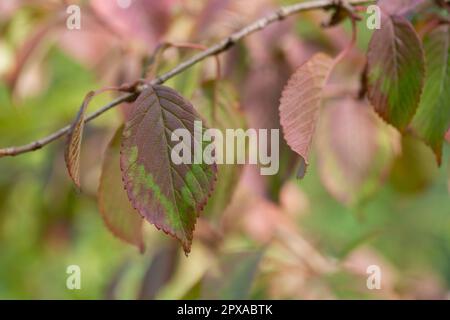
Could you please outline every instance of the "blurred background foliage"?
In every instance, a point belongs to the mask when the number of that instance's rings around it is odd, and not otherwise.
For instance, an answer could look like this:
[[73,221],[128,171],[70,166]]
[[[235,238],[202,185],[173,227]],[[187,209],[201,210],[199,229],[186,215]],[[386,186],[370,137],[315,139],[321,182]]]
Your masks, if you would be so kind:
[[[290,299],[389,298],[448,298],[450,285],[450,245],[449,146],[445,144],[443,165],[438,168],[429,149],[413,137],[398,138],[392,131],[380,144],[375,157],[382,158],[371,175],[364,175],[364,185],[370,183],[370,192],[359,197],[360,184],[336,191],[331,185],[341,186],[350,177],[359,181],[363,178],[336,159],[332,170],[317,159],[317,155],[333,151],[320,149],[303,180],[295,180],[296,158],[282,143],[280,172],[277,176],[260,177],[255,166],[228,168],[213,204],[198,222],[191,254],[186,258],[176,242],[146,223],[145,230],[145,254],[115,238],[104,225],[95,202],[102,156],[108,141],[127,113],[129,106],[125,105],[104,115],[87,125],[82,152],[82,192],[77,192],[67,176],[63,158],[63,138],[41,150],[0,160],[0,299],[73,299],[286,298]],[[296,1],[256,0],[134,0],[129,8],[120,8],[116,1],[49,1],[3,0],[0,4],[0,147],[26,143],[46,135],[71,122],[86,92],[108,85],[114,85],[140,78],[147,57],[162,40],[210,44],[277,7]],[[233,121],[257,128],[278,128],[278,101],[282,88],[292,71],[319,49],[335,55],[349,40],[349,23],[323,30],[319,25],[329,17],[329,13],[316,11],[300,14],[250,37],[221,57],[224,88],[236,91],[240,99],[219,101],[240,110]],[[215,66],[212,58],[167,82],[191,100],[202,111],[211,103],[202,90],[215,75]],[[330,88],[330,95],[349,90],[357,91],[370,31],[360,22],[358,46],[340,67]],[[82,30],[69,30],[65,27],[66,9],[73,2],[82,7]],[[168,49],[158,72],[167,70],[192,54],[190,50]],[[366,268],[374,263],[382,269],[382,290],[368,290]],[[73,263],[81,267],[81,290],[68,290],[66,268]],[[95,99],[89,108],[94,110],[113,98],[105,94]],[[340,195],[359,199],[350,203]],[[322,135],[332,129],[325,124]]]

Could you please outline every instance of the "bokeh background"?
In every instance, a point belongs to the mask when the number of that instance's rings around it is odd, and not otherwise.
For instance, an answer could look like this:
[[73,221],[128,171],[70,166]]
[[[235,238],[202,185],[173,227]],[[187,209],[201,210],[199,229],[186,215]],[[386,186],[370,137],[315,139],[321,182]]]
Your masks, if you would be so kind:
[[[445,144],[443,164],[439,169],[430,150],[414,137],[401,138],[383,124],[377,124],[377,134],[383,133],[388,137],[379,143],[368,175],[358,169],[358,159],[368,154],[363,142],[348,141],[356,132],[345,133],[339,145],[342,150],[329,149],[326,137],[334,127],[324,122],[319,131],[320,142],[313,151],[313,160],[304,179],[296,180],[296,158],[282,143],[280,173],[271,177],[260,177],[255,166],[227,168],[229,181],[197,224],[191,255],[185,257],[177,243],[147,223],[145,227],[145,252],[141,255],[136,248],[117,239],[106,228],[97,207],[96,196],[103,152],[114,131],[124,119],[130,106],[123,105],[87,124],[82,151],[82,193],[76,190],[67,175],[63,157],[64,138],[41,150],[0,160],[0,299],[179,299],[183,298],[352,299],[447,299],[450,295],[450,240],[449,145]],[[276,0],[141,0],[125,1],[51,1],[1,0],[0,5],[0,147],[23,144],[47,135],[72,121],[85,94],[90,90],[131,81],[141,77],[149,56],[161,41],[188,42],[209,45],[279,6],[295,2]],[[278,101],[283,87],[292,72],[316,51],[324,51],[334,56],[349,42],[349,23],[324,29],[319,26],[330,17],[328,12],[316,11],[297,15],[253,35],[220,57],[224,82],[233,86],[239,98],[235,100],[249,128],[278,128]],[[329,88],[330,96],[357,91],[365,53],[371,33],[362,21],[359,25],[358,45],[339,67]],[[208,59],[167,83],[201,106],[204,101],[198,91],[202,84],[215,76],[214,59]],[[164,72],[193,54],[193,50],[171,48],[165,51],[159,73]],[[81,6],[81,30],[66,29],[67,8],[71,3]],[[378,265],[382,272],[381,290],[369,290],[366,286],[368,265]],[[66,268],[73,263],[81,268],[81,290],[68,290]],[[94,99],[88,110],[93,111],[112,99],[113,95],[104,94]],[[331,158],[347,147],[351,156],[340,157],[336,165]]]

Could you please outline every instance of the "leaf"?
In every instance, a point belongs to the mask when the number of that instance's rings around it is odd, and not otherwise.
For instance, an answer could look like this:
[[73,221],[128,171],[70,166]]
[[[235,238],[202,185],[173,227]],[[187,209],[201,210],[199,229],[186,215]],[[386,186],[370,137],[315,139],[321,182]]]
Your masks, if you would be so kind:
[[385,13],[393,15],[403,15],[407,14],[418,6],[425,2],[424,0],[379,0],[377,4]]
[[279,106],[280,120],[284,133],[284,137],[290,148],[301,156],[305,166],[308,166],[308,156],[320,109],[322,97],[322,91],[332,66],[333,60],[328,56],[322,53],[318,53],[296,70],[289,80],[283,91]]
[[163,0],[128,1],[129,5],[125,9],[117,4],[121,2],[113,1],[91,0],[90,4],[98,20],[107,22],[109,27],[113,29],[115,34],[125,41],[139,42],[146,45],[153,43],[157,43],[167,31],[172,20],[171,10],[177,0]]
[[383,15],[381,28],[374,32],[370,42],[367,55],[368,61],[368,97],[376,111],[386,122],[401,130],[405,129],[413,117],[418,106],[424,78],[424,55],[421,43],[411,23],[401,16],[387,16]]
[[449,129],[446,134],[445,138],[449,144],[450,142],[450,129]]
[[70,130],[68,134],[68,138],[65,151],[65,160],[68,172],[73,181],[78,188],[80,188],[80,157],[81,145],[84,127],[85,117],[85,113],[88,105],[91,100],[96,93],[92,91],[88,93],[83,101],[75,120],[72,124]]
[[357,206],[369,198],[380,186],[396,153],[400,142],[396,140],[396,132],[382,121],[367,104],[351,99],[343,99],[327,106],[323,111],[317,134],[317,155],[320,177],[325,187],[338,201],[349,206]]
[[192,156],[194,152],[194,146],[201,147],[198,135],[194,136],[194,121],[201,119],[191,104],[174,90],[165,86],[155,85],[144,90],[134,104],[130,118],[125,125],[121,150],[121,163],[122,175],[129,198],[135,208],[150,222],[160,229],[178,239],[182,244],[186,255],[190,250],[194,227],[198,215],[206,203],[213,189],[217,170],[215,165],[201,164],[173,164],[171,157],[171,149],[180,142],[171,142],[171,135],[177,128],[184,128],[188,130],[192,142],[190,148]]
[[436,156],[439,165],[442,159],[442,146],[445,135],[450,123],[450,25],[442,25],[436,29],[425,38],[424,42],[427,66],[427,74],[423,93],[418,111],[413,120],[412,127],[417,133],[432,149]]
[[402,137],[402,153],[395,159],[390,176],[390,182],[399,192],[410,194],[419,193],[423,191],[432,183],[438,172],[438,168],[434,160],[432,151],[420,140],[408,134],[403,136]]
[[138,247],[142,253],[144,251],[144,247],[142,235],[142,217],[132,206],[123,187],[120,168],[120,148],[122,137],[123,125],[116,132],[111,140],[105,153],[100,180],[98,192],[98,204],[101,215],[107,227],[114,235],[123,240]]

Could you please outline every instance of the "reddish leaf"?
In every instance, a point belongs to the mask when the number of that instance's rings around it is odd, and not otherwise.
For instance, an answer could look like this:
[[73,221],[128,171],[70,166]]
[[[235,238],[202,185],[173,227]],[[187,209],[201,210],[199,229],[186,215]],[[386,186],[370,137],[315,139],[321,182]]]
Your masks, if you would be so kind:
[[73,181],[78,188],[80,188],[80,156],[82,137],[84,128],[85,116],[86,109],[90,101],[96,93],[92,91],[87,94],[73,123],[69,131],[67,143],[65,151],[65,160],[68,172]]
[[170,24],[171,18],[170,9],[176,4],[177,0],[159,0],[129,1],[130,5],[126,8],[120,7],[116,1],[111,1],[91,0],[90,4],[97,14],[101,17],[101,21],[104,21],[108,27],[125,40],[137,40],[147,45],[151,45],[157,43],[168,28]]
[[445,139],[448,140],[446,141],[450,143],[450,129],[449,129],[446,134]]
[[190,250],[196,219],[205,204],[213,189],[217,169],[215,165],[199,164],[173,164],[171,157],[171,151],[174,146],[180,143],[171,141],[171,135],[177,128],[184,128],[189,131],[191,143],[190,149],[192,158],[194,153],[194,145],[201,146],[198,137],[194,136],[194,121],[201,119],[190,103],[171,88],[159,85],[150,87],[142,92],[134,104],[130,118],[126,123],[124,131],[121,152],[121,166],[123,178],[129,198],[133,205],[144,217],[158,228],[175,237],[181,242],[186,253]]
[[419,102],[424,76],[424,55],[421,43],[411,23],[401,16],[387,16],[383,15],[381,29],[375,31],[370,42],[368,52],[368,96],[373,106],[377,112],[385,121],[402,130],[409,124],[416,111]]
[[305,165],[308,165],[308,155],[317,121],[322,97],[322,90],[331,69],[333,60],[328,56],[319,52],[303,65],[292,75],[283,91],[279,106],[280,120],[284,133],[284,137],[290,147],[302,157]]
[[138,247],[142,253],[144,246],[142,236],[142,217],[132,206],[123,187],[120,168],[120,147],[122,138],[123,126],[121,126],[116,132],[109,144],[104,157],[98,193],[98,202],[99,210],[106,225],[114,235],[121,239]]
[[418,111],[412,123],[414,129],[418,134],[433,150],[436,156],[439,165],[442,159],[442,146],[446,132],[450,124],[450,29],[450,25],[442,25],[426,37],[424,42],[426,55],[427,69],[427,73],[425,85]]
[[426,1],[424,0],[379,0],[378,3],[379,7],[386,13],[394,15],[404,15],[408,13],[416,7],[420,5]]

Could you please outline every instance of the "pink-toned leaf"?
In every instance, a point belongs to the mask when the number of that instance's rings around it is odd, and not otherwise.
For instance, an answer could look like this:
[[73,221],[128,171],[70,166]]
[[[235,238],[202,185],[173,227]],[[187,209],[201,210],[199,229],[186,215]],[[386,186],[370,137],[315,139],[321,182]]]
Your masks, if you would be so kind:
[[425,2],[425,0],[379,0],[377,4],[379,5],[379,6],[385,13],[393,15],[404,15],[408,13],[412,10],[414,9]]
[[280,120],[284,134],[285,139],[290,148],[301,156],[305,166],[308,165],[308,156],[320,109],[322,98],[322,91],[331,69],[333,60],[328,56],[319,52],[303,65],[299,67],[289,80],[283,91],[279,106]]
[[92,91],[88,93],[83,101],[75,120],[72,124],[69,132],[65,152],[65,160],[68,172],[73,181],[78,188],[80,188],[80,155],[82,138],[84,129],[85,115],[86,110],[88,105],[90,101],[96,93]]
[[[119,41],[115,36],[96,21],[96,17],[89,14],[89,12],[84,13],[84,9],[82,9],[82,28],[76,31],[68,29],[64,23],[59,27],[58,32],[57,44],[66,54],[75,59],[88,68],[95,70],[102,76],[118,68],[120,64],[116,61],[111,61],[116,57],[113,55],[107,55],[118,46]],[[107,68],[102,66],[107,64]]]
[[169,27],[171,15],[170,10],[178,0],[136,0],[130,1],[130,5],[125,8],[120,7],[117,1],[92,0],[90,4],[100,18],[103,24],[125,40],[133,39],[147,45],[147,46],[156,44]]
[[397,133],[380,119],[368,105],[352,99],[345,99],[338,101],[334,101],[324,108],[317,134],[317,152],[318,166],[321,179],[326,188],[338,201],[350,206],[358,205],[372,195],[380,185],[395,155],[400,143]]
[[410,122],[415,113],[419,103],[425,71],[424,55],[421,42],[410,22],[401,16],[389,16],[383,15],[381,28],[375,31],[370,42],[367,55],[368,59],[368,97],[376,111],[384,120],[402,131]]
[[175,129],[184,128],[188,130],[191,142],[189,146],[191,153],[191,160],[194,159],[194,148],[203,149],[199,135],[194,135],[194,122],[201,119],[190,103],[173,89],[163,86],[156,85],[148,88],[142,92],[134,104],[131,115],[125,126],[121,150],[121,163],[122,175],[129,198],[135,208],[150,222],[160,229],[176,238],[182,243],[185,253],[190,251],[196,219],[205,204],[213,189],[217,170],[215,165],[208,165],[204,161],[200,164],[188,164],[182,163],[176,166],[171,157],[171,151],[174,146],[180,143],[189,143],[181,136],[179,142],[175,142],[170,139]]
[[101,215],[107,227],[114,235],[123,240],[138,247],[142,253],[144,249],[142,234],[142,226],[143,220],[140,215],[132,206],[123,187],[120,166],[120,149],[123,129],[122,125],[116,132],[109,144],[104,157],[98,192],[98,204]]
[[445,139],[448,140],[446,141],[450,143],[450,129],[449,129],[446,134]]

